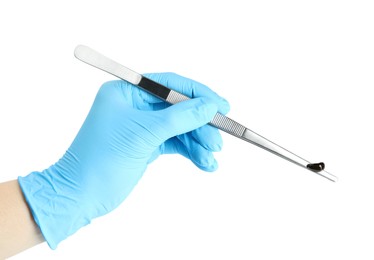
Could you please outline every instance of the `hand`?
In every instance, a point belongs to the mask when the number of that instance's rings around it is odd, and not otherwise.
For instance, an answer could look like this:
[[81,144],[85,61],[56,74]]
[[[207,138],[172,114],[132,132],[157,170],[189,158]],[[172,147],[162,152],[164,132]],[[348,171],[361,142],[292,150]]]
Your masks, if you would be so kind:
[[52,249],[56,248],[58,243],[92,220],[113,210],[124,200],[142,176],[148,164],[164,153],[179,153],[192,161],[196,166],[205,171],[214,171],[218,167],[212,152],[221,150],[222,140],[218,130],[207,124],[218,111],[224,114],[228,112],[229,106],[227,102],[202,84],[172,73],[144,75],[175,90],[193,98],[172,106],[132,85],[122,81],[106,82],[101,88],[87,117],[78,134],[70,147],[59,161],[42,172],[33,172],[25,177],[19,177],[19,183],[36,222],[40,228],[44,237]]

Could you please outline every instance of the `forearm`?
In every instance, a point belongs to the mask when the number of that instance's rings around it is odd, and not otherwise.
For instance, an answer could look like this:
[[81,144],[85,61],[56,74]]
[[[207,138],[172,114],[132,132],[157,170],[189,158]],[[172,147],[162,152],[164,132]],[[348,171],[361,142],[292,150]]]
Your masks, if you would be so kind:
[[44,241],[44,239],[32,216],[19,185],[17,180],[14,180],[0,184],[0,260],[9,257],[36,245]]

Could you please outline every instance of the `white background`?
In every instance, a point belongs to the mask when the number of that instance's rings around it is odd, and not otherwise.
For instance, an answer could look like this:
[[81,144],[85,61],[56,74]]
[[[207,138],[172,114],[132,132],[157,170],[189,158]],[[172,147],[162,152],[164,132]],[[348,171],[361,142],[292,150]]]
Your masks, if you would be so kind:
[[61,157],[77,133],[101,84],[115,78],[75,59],[72,52],[77,44],[86,44],[140,73],[172,71],[204,83],[229,100],[231,106],[230,117],[310,161],[325,161],[327,170],[339,177],[339,183],[331,182],[247,143],[223,133],[224,149],[215,155],[221,167],[214,173],[205,173],[194,167],[189,161],[177,156],[164,156],[152,164],[139,184],[119,208],[82,229],[59,245],[57,251],[50,250],[45,242],[18,255],[12,259],[285,259],[374,259],[374,217],[373,132],[374,36],[373,1],[316,0],[312,1],[164,1],[70,1],[1,1],[0,8],[0,145],[0,181],[7,181],[47,167]]

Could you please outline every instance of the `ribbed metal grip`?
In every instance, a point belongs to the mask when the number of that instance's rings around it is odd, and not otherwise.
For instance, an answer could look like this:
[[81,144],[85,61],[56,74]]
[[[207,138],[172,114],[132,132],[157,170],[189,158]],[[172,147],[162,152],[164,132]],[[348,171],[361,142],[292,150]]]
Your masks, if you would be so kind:
[[171,90],[168,95],[166,99],[166,101],[170,103],[171,104],[175,104],[180,102],[183,101],[190,99],[190,98],[173,90]]
[[217,113],[214,117],[210,124],[228,133],[238,137],[242,137],[244,132],[246,129],[246,127],[227,117],[219,113]]

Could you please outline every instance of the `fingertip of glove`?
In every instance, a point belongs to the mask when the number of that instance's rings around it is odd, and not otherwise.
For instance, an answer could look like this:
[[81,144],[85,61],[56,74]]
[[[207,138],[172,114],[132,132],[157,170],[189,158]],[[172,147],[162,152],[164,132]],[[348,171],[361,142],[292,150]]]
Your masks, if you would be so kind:
[[212,173],[216,171],[218,168],[218,164],[216,160],[214,160],[213,163],[212,163],[208,165],[203,165],[205,166],[200,165],[199,168],[206,172]]
[[210,145],[208,148],[213,152],[220,152],[222,149],[222,144],[213,144],[215,145]]
[[230,106],[229,102],[225,99],[221,97],[220,99],[219,108],[219,112],[223,114],[227,114],[230,110]]
[[217,170],[218,166],[218,164],[216,160],[211,153],[208,154],[204,156],[201,156],[197,158],[192,159],[195,165],[200,169],[207,172],[213,172]]
[[201,101],[200,105],[201,104],[198,108],[199,111],[200,109],[202,113],[201,114],[206,116],[207,121],[210,121],[215,115],[218,111],[218,107],[216,103],[212,100],[208,98],[195,98]]
[[222,113],[223,114],[227,114],[230,110],[230,106],[229,102],[225,99],[221,97],[220,96],[218,100],[206,97],[205,97],[200,98],[207,104],[209,104],[211,105],[211,109],[214,109],[214,113],[213,116],[218,112]]

